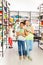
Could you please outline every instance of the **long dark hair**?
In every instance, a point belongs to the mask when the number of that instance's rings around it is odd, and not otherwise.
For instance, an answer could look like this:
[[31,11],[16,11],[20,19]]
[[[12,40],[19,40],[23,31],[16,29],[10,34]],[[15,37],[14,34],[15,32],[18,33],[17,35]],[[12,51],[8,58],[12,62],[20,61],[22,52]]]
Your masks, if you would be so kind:
[[[24,25],[26,25],[26,21],[30,21],[28,20],[24,20],[23,24],[24,22]],[[30,25],[28,26],[31,26],[31,22]]]

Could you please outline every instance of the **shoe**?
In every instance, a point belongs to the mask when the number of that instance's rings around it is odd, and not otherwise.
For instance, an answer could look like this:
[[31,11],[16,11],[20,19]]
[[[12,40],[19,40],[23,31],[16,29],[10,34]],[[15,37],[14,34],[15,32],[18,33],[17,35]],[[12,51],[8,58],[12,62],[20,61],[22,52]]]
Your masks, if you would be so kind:
[[20,61],[22,58],[22,56],[19,56]]
[[13,48],[12,46],[11,48]]
[[27,56],[23,56],[23,59],[27,58],[25,57]]
[[10,47],[8,48],[12,48],[14,47]]
[[28,59],[32,61],[32,59],[29,55],[28,58]]

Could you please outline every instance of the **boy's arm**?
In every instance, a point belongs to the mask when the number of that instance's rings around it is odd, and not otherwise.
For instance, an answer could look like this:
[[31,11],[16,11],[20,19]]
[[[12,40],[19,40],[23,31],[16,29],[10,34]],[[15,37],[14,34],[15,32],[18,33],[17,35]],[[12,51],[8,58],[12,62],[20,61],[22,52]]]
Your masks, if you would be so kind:
[[20,32],[16,32],[16,35],[19,36],[20,34]]
[[24,37],[26,36],[25,33],[25,28],[23,33],[20,34]]
[[17,36],[21,35],[24,36],[26,35],[24,33],[16,32]]

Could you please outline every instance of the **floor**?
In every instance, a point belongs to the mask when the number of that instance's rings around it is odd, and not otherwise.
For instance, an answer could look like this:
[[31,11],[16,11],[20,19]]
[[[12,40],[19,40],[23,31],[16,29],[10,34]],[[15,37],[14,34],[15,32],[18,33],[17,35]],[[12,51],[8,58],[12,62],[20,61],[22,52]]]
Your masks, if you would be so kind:
[[2,58],[0,58],[0,65],[43,65],[43,49],[42,51],[39,47],[38,49],[37,43],[37,42],[33,44],[33,51],[31,53],[32,61],[28,60],[27,58],[24,60],[25,59],[19,60],[17,49],[17,43],[14,43],[14,48],[12,49],[7,49],[4,54],[4,57]]

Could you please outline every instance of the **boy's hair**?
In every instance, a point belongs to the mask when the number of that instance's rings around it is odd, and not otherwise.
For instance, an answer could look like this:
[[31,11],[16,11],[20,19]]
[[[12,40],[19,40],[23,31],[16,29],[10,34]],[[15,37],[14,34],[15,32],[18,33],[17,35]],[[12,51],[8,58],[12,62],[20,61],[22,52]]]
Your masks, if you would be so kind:
[[24,22],[21,22],[19,23],[24,25]]

